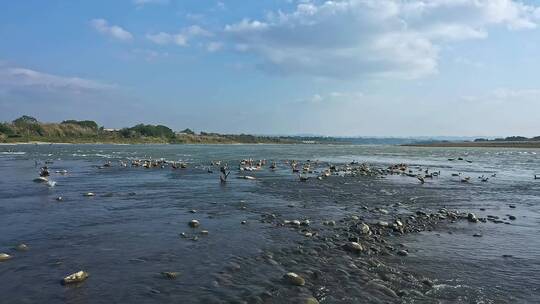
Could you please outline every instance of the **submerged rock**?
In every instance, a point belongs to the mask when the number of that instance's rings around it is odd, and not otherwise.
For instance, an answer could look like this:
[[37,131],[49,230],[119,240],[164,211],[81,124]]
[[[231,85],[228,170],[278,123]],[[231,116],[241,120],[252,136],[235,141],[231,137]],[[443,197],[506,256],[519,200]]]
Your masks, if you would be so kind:
[[292,272],[290,272],[284,275],[284,279],[291,284],[297,286],[303,286],[305,285],[305,281],[304,278],[303,278],[297,274]]
[[22,243],[20,244],[15,247],[15,250],[20,251],[26,251],[30,248],[25,244]]
[[180,272],[161,272],[161,274],[164,278],[171,279],[176,279],[178,277],[179,273]]
[[89,274],[88,273],[81,270],[82,271],[77,272],[65,277],[62,281],[62,284],[67,285],[65,284],[70,284],[77,283],[81,282],[85,280],[89,277]]

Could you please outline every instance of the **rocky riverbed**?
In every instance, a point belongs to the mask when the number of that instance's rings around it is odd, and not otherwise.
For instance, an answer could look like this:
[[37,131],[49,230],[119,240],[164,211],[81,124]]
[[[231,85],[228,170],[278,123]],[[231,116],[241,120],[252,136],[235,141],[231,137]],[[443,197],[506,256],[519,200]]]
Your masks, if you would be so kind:
[[[539,190],[535,183],[508,182],[503,171],[469,171],[443,166],[395,163],[364,164],[360,162],[279,158],[263,162],[242,161],[230,155],[206,156],[201,160],[187,159],[171,162],[168,153],[157,153],[145,160],[139,156],[81,160],[78,152],[68,157],[50,147],[46,154],[19,154],[0,163],[3,171],[13,178],[1,180],[0,205],[3,232],[0,237],[0,252],[4,253],[0,266],[1,292],[13,303],[33,303],[45,299],[49,304],[70,301],[156,303],[160,302],[211,303],[526,303],[538,295],[534,273],[539,264],[524,238],[538,230],[534,203]],[[37,155],[47,155],[51,181],[56,184],[31,182],[39,168],[33,163]],[[226,161],[232,176],[224,183],[220,182],[219,171]],[[68,284],[61,284],[70,276],[81,272]],[[513,292],[528,282],[530,287]]]

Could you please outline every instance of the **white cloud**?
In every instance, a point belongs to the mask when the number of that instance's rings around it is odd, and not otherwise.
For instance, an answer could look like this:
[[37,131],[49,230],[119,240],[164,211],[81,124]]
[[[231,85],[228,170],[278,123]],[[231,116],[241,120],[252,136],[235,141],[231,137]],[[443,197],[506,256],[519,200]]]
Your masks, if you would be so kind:
[[97,81],[85,79],[77,77],[67,77],[44,73],[25,68],[15,67],[7,67],[5,68],[0,68],[0,87],[10,88],[27,87],[43,88],[49,90],[68,90],[77,91],[100,90],[110,89],[114,87],[113,85],[105,84]]
[[122,41],[128,41],[133,39],[133,35],[129,32],[119,26],[115,25],[110,25],[106,20],[102,19],[93,19],[90,23],[94,29],[103,34]]
[[340,78],[365,75],[382,75],[406,78],[417,78],[437,72],[440,46],[457,41],[487,38],[490,28],[497,26],[502,26],[512,30],[535,28],[540,17],[540,8],[511,0],[336,0],[334,1],[301,1],[292,12],[270,12],[266,18],[260,20],[244,19],[237,23],[229,24],[224,27],[224,33],[234,46],[242,46],[240,51],[248,51],[258,54],[263,60],[262,67],[268,71],[282,73],[298,73],[319,76]]
[[147,34],[146,38],[154,43],[161,45],[175,44],[179,46],[188,46],[189,40],[195,37],[210,37],[214,35],[212,33],[196,25],[193,25],[183,29],[179,33],[173,34],[164,32],[160,32],[155,34]]

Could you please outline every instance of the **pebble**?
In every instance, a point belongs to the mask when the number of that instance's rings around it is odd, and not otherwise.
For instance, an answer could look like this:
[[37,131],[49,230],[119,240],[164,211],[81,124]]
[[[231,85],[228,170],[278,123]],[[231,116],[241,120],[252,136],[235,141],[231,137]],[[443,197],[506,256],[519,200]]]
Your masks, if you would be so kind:
[[77,283],[81,282],[85,280],[89,277],[89,274],[88,273],[81,270],[82,271],[77,272],[65,277],[62,281],[62,284],[67,285],[65,284],[70,284]]
[[345,249],[348,251],[352,252],[359,253],[363,251],[364,251],[364,249],[362,245],[356,242],[350,242],[345,245]]
[[397,255],[402,256],[407,256],[408,254],[409,253],[405,250],[399,250],[398,252],[397,250]]
[[292,272],[290,272],[286,274],[285,273],[284,278],[291,284],[297,286],[303,286],[305,285],[305,281],[304,278],[303,278],[297,274]]
[[12,258],[13,257],[8,254],[4,253],[0,253],[0,262],[6,261]]
[[424,279],[422,282],[423,284],[429,287],[433,287],[434,285],[432,281],[428,279]]
[[370,228],[367,224],[363,223],[361,224],[360,224],[358,228],[359,228],[359,230],[362,234],[366,234],[366,235],[370,233]]
[[164,278],[171,279],[176,279],[178,277],[179,273],[177,272],[161,272],[161,274]]
[[200,225],[199,221],[197,220],[191,220],[188,224],[190,227],[195,228],[199,227]]
[[468,213],[467,218],[468,221],[474,223],[478,222],[478,218],[476,217],[474,213]]
[[15,248],[17,251],[26,251],[30,248],[27,245],[22,243],[22,244],[17,245]]

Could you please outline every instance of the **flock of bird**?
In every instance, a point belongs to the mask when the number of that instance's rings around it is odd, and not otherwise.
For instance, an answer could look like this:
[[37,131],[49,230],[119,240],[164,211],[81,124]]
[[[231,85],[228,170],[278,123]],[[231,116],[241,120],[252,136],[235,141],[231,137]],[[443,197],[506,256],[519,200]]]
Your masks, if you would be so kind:
[[[384,169],[371,167],[365,163],[359,163],[354,161],[344,165],[339,166],[325,162],[307,160],[303,162],[295,160],[283,160],[284,167],[289,169],[301,182],[305,182],[312,178],[320,180],[332,176],[361,175],[393,175],[397,174],[415,178],[423,185],[427,179],[432,179],[441,176],[441,171],[431,171],[418,166],[413,167],[403,163],[392,165]],[[170,161],[163,159],[133,159],[131,160],[119,160],[117,164],[121,167],[159,168],[163,169],[169,167],[174,170],[188,168],[188,163],[180,161]],[[267,166],[269,162],[266,159],[256,160],[250,158],[239,161],[237,178],[251,180],[258,179],[254,176],[248,173],[261,170]],[[219,176],[221,183],[226,183],[231,172],[227,163],[220,161],[212,161],[209,165],[205,167],[208,173],[214,173],[214,168],[218,167],[220,174]],[[33,180],[36,182],[45,183],[50,187],[54,187],[57,182],[49,180],[50,172],[47,165],[53,163],[48,161],[40,168],[39,177]],[[470,176],[465,176],[461,173],[451,173],[451,177],[458,177],[461,183],[469,183],[473,181]],[[482,182],[488,182],[491,177],[496,177],[496,172],[488,176],[482,175],[477,178]],[[105,163],[95,167],[102,169],[113,167],[113,162],[107,160]],[[278,169],[278,162],[272,161],[268,167],[272,171]],[[55,172],[62,175],[67,174],[67,170],[59,170]],[[460,157],[456,160],[463,160],[469,163],[473,162]],[[535,174],[533,179],[540,179],[540,175]],[[448,161],[455,161],[455,158],[449,158]],[[39,163],[36,160],[36,167]]]

